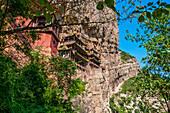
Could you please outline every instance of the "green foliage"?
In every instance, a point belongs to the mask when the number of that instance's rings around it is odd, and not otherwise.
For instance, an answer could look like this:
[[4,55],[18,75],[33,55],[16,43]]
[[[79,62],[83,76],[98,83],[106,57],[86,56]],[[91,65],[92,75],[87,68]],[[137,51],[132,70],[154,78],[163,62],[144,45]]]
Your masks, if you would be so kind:
[[99,10],[103,10],[104,6],[104,3],[100,1],[99,1],[97,5],[97,9]]
[[149,19],[159,19],[159,18],[163,16],[161,15],[169,15],[169,4],[168,4],[165,2],[161,2],[158,0],[156,4],[156,6],[153,2],[149,2],[146,6],[139,7],[138,6],[136,10],[131,13],[138,13],[141,15],[138,17],[138,21],[140,22],[144,22],[146,18]]
[[[152,83],[148,81],[144,81],[147,80],[141,76],[137,76],[139,77],[135,77],[128,79],[130,80],[125,81],[125,82],[122,87],[122,90],[116,94],[114,94],[110,100],[110,106],[112,110],[112,112],[122,112],[126,113],[134,111],[138,113],[139,112],[162,112],[164,108],[163,107],[164,103],[165,105],[165,101],[163,101],[163,97],[157,95],[156,92],[152,92],[155,86],[153,86],[152,90],[150,87],[150,83]],[[158,101],[157,99],[158,98],[162,101]],[[157,106],[157,108],[153,107],[156,106]],[[145,85],[143,84],[144,82],[145,84]],[[125,96],[120,96],[123,95]],[[152,95],[153,94],[155,95]],[[154,101],[151,101],[152,100]]]
[[[85,89],[85,84],[87,84],[79,79],[73,79],[73,77],[76,73],[75,69],[77,69],[73,62],[67,59],[60,58],[60,57],[47,59],[39,54],[38,50],[37,52],[32,52],[31,55],[31,60],[28,64],[23,67],[18,67],[15,62],[12,61],[12,59],[2,54],[0,54],[0,74],[1,72],[0,80],[1,84],[0,85],[0,94],[1,98],[0,105],[0,112],[31,112],[29,113],[36,112],[74,112],[71,107],[72,103],[70,102],[70,98],[74,97],[79,94],[83,92]],[[64,96],[68,98],[64,99]],[[49,76],[54,76],[52,77]]]
[[[55,11],[55,10],[49,2],[45,0],[40,0],[36,1],[30,0],[1,0],[0,5],[0,35],[3,36],[5,34],[12,34],[17,32],[16,29],[21,27],[20,25],[16,25],[15,29],[13,26],[7,26],[7,25],[12,23],[16,23],[17,18],[20,17],[24,18],[26,20],[23,20],[24,24],[28,19],[33,19],[34,15],[39,16],[43,14],[46,17],[47,23],[50,23],[52,19],[51,13]],[[27,29],[29,29],[29,26],[27,26]],[[8,27],[8,30],[5,28]],[[17,30],[21,30],[23,29],[19,29]]]
[[[165,75],[170,71],[169,66],[169,58],[168,56],[170,55],[169,48],[170,42],[169,34],[170,20],[170,14],[166,14],[164,13],[160,16],[155,18],[153,13],[152,11],[151,16],[147,17],[147,15],[151,15],[146,13],[144,17],[145,17],[143,22],[140,25],[141,28],[145,28],[145,29],[142,33],[142,30],[140,31],[137,29],[136,37],[131,35],[127,35],[126,39],[130,39],[133,41],[140,41],[142,46],[147,49],[148,54],[147,57],[143,58],[144,63],[148,63],[146,64],[148,65],[150,70],[155,70],[164,72]],[[167,10],[168,10],[169,13],[169,9],[164,9]],[[159,5],[158,7],[160,7]]]
[[143,22],[144,20],[144,16],[142,15],[140,15],[138,19],[139,22]]
[[130,59],[134,58],[136,57],[129,55],[131,54],[126,53],[126,52],[119,50],[120,51],[121,51],[121,59],[124,61],[126,61]]
[[115,0],[106,0],[103,2],[104,1],[99,1],[97,5],[97,9],[99,10],[103,10],[104,7],[104,3],[108,8],[111,8],[116,14],[120,16],[120,14],[116,9],[114,5],[115,5]]
[[[128,79],[130,80],[125,81],[122,87],[122,90],[116,94],[113,95],[109,102],[110,104],[111,109],[113,113],[120,113],[118,112],[122,113],[127,112],[127,113],[129,112],[131,113],[132,111],[132,109],[127,107],[126,105],[129,105],[131,103],[132,99],[129,95],[130,94],[136,90],[136,88],[133,83],[132,81],[136,78],[134,77],[132,78]],[[120,96],[121,94],[125,94],[126,96],[127,97]]]
[[123,86],[122,87],[122,91],[121,89],[120,93],[125,93],[126,94],[128,92],[132,92],[137,89],[135,88],[133,82],[132,81],[136,78],[134,77],[131,78],[124,82]]
[[[136,111],[137,112],[170,112],[169,99],[170,101],[169,93],[170,95],[170,86],[169,82],[170,78],[170,68],[169,64],[170,58],[170,46],[169,48],[170,42],[170,36],[169,32],[170,22],[170,15],[168,6],[170,6],[166,3],[157,1],[156,5],[152,3],[148,3],[147,5],[142,8],[137,8],[139,9],[133,13],[140,13],[138,20],[140,24],[140,31],[138,28],[137,31],[136,36],[129,35],[128,34],[126,38],[141,43],[140,47],[144,47],[147,51],[147,55],[142,61],[147,65],[139,71],[139,76],[134,78],[130,83],[131,83],[134,88],[130,88],[130,89],[124,86],[123,85],[123,89],[122,93],[124,93],[128,91],[130,96],[131,97],[130,102],[134,102],[133,107],[138,107]],[[122,107],[125,108],[127,112],[129,110],[126,106]],[[119,104],[119,110],[123,110],[122,109]],[[152,99],[153,101],[148,101]],[[120,100],[123,101],[123,99]],[[158,107],[153,107],[156,106]]]

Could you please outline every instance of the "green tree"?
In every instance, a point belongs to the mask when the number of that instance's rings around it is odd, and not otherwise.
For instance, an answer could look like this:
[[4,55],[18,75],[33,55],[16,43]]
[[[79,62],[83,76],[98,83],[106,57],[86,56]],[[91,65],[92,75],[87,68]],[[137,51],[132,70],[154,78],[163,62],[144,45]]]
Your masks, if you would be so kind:
[[[151,2],[149,2],[146,7],[145,5],[143,8],[137,8],[139,9],[133,12],[134,13],[138,13],[140,14],[138,20],[140,27],[137,31],[136,36],[129,35],[128,34],[126,38],[132,40],[132,41],[136,41],[141,43],[140,47],[142,47],[146,48],[147,52],[147,56],[142,60],[146,65],[143,69],[139,71],[139,76],[136,77],[131,80],[130,81],[131,87],[133,86],[134,91],[131,91],[132,88],[127,88],[125,93],[130,92],[127,94],[129,94],[128,98],[125,98],[126,101],[122,104],[118,105],[117,110],[126,110],[127,112],[132,110],[133,109],[127,107],[129,104],[133,102],[133,108],[138,107],[135,112],[170,112],[170,96],[169,98],[170,90],[170,62],[169,64],[170,58],[170,33],[169,35],[170,28],[169,30],[170,24],[170,15],[169,11],[170,9],[170,5],[164,2],[159,1],[155,4]],[[120,102],[123,102],[123,99],[120,99]],[[114,102],[112,98],[111,103]],[[130,102],[128,101],[130,98]],[[153,101],[150,100],[153,99]]]
[[47,58],[39,54],[39,50],[35,52],[31,52],[31,60],[28,64],[23,67],[18,67],[16,63],[10,58],[9,57],[2,54],[0,54],[0,74],[1,72],[0,80],[1,84],[0,85],[0,94],[1,98],[0,103],[0,112],[20,112],[18,113],[27,112],[31,113],[34,112],[58,112],[62,113],[67,112],[74,112],[72,108],[72,104],[70,101],[70,99],[81,93],[85,90],[85,87],[84,87],[86,83],[79,79],[74,79],[73,77],[76,73],[77,68],[74,63],[70,60],[61,58],[62,57],[57,57]]

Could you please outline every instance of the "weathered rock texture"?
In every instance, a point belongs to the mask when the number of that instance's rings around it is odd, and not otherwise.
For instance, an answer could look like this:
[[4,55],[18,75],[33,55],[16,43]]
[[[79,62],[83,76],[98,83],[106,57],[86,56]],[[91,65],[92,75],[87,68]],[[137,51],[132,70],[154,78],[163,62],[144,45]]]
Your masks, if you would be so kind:
[[[105,7],[102,11],[100,11],[96,9],[97,2],[91,1],[88,2],[82,2],[80,6],[73,8],[76,9],[65,13],[70,15],[70,20],[68,19],[66,20],[72,21],[71,17],[72,18],[78,22],[99,22],[105,21],[106,23],[102,24],[100,23],[79,25],[62,27],[62,31],[60,35],[60,38],[64,38],[65,36],[70,35],[74,33],[78,33],[80,34],[80,38],[86,42],[89,47],[93,47],[95,49],[99,51],[101,60],[102,62],[101,67],[102,65],[105,69],[106,70],[102,70],[102,68],[94,68],[89,65],[86,68],[86,72],[80,71],[78,73],[78,77],[82,77],[81,78],[89,83],[86,85],[86,89],[87,95],[85,96],[80,96],[75,99],[71,100],[75,102],[75,106],[79,106],[80,108],[80,112],[83,113],[101,113],[108,112],[110,111],[109,104],[109,100],[116,86],[123,81],[128,78],[137,75],[137,70],[140,68],[138,63],[136,59],[134,58],[128,63],[129,62],[124,62],[121,60],[121,56],[119,50],[118,51],[119,41],[119,32],[115,14],[111,9]],[[106,22],[108,20],[111,22]]]
[[[79,71],[78,74],[83,80],[88,82],[88,85],[87,83],[86,88],[87,96],[82,97],[81,95],[72,101],[79,101],[80,102],[75,104],[80,105],[81,111],[79,112],[92,113],[98,113],[109,112],[110,110],[109,105],[109,101],[115,89],[119,84],[120,83],[126,80],[131,77],[136,76],[137,76],[138,70],[140,68],[136,58],[132,58],[134,59],[131,59],[127,62],[126,63],[122,63],[122,61],[120,58],[120,63],[116,65],[112,66],[111,64],[106,65],[106,70],[102,70],[101,68],[93,68],[89,66],[88,67],[87,72],[85,72]],[[102,58],[104,59],[101,60],[105,60],[109,62],[108,59],[110,60],[112,60],[113,59],[106,57],[109,59]],[[120,57],[120,53],[117,53],[118,57]]]

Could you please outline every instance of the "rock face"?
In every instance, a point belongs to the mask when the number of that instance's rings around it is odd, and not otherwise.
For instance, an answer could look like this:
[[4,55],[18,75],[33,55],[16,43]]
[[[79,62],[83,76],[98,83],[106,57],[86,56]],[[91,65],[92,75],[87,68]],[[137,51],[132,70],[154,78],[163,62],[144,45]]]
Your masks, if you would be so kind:
[[81,71],[78,71],[78,76],[76,77],[81,77],[83,80],[89,82],[86,86],[86,95],[84,96],[79,96],[71,101],[75,103],[74,107],[80,107],[80,112],[83,113],[98,113],[111,112],[109,106],[109,100],[113,93],[116,86],[120,83],[126,79],[133,76],[137,76],[137,72],[140,67],[136,59],[134,58],[128,60],[128,62],[125,62],[121,60],[121,51],[118,50],[119,42],[119,32],[116,17],[114,12],[110,9],[105,7],[102,11],[100,11],[96,9],[97,1],[89,1],[88,3],[86,2],[82,2],[80,6],[74,7],[73,10],[65,13],[69,15],[70,19],[66,19],[72,22],[71,18],[75,18],[72,20],[77,20],[77,22],[85,23],[90,22],[107,22],[103,24],[99,23],[95,23],[79,25],[69,26],[62,27],[62,30],[60,34],[60,38],[63,38],[68,35],[75,33],[79,33],[82,40],[86,42],[86,44],[90,47],[92,47],[97,50],[100,54],[101,62],[102,62],[101,66],[102,66],[106,69],[104,70],[101,68],[94,68],[89,65],[86,67],[86,71],[85,72]]
[[[87,83],[86,88],[87,96],[84,97],[80,96],[73,100],[75,101],[79,100],[79,103],[75,103],[81,108],[81,113],[98,113],[111,112],[110,108],[109,107],[109,101],[115,89],[119,84],[133,76],[137,76],[138,70],[140,67],[135,57],[131,59],[129,59],[128,62],[124,63],[123,64],[121,59],[119,59],[120,63],[114,66],[110,67],[111,64],[107,65],[105,70],[103,70],[100,68],[92,68],[89,66],[86,72],[79,71],[78,74],[83,80],[88,82],[88,85]],[[121,55],[120,53],[121,52],[117,53],[118,57],[122,56]],[[109,59],[105,59],[106,61]]]

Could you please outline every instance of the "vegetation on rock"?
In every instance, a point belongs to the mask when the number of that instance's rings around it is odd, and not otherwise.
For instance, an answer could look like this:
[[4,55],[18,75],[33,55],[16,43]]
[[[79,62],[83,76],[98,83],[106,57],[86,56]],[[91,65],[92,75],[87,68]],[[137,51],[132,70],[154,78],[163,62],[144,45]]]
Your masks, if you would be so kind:
[[126,61],[131,60],[129,59],[135,58],[135,57],[119,49],[121,56],[121,60]]
[[[135,112],[166,112],[166,113],[170,112],[170,96],[169,98],[170,90],[170,68],[169,64],[170,58],[170,48],[169,50],[170,40],[169,30],[170,24],[170,12],[169,14],[170,5],[164,2],[159,1],[155,4],[151,2],[149,2],[146,7],[145,5],[143,8],[137,8],[139,9],[133,13],[139,13],[140,15],[138,20],[140,24],[140,29],[137,29],[136,37],[131,35],[127,35],[126,39],[129,39],[133,41],[141,42],[140,48],[141,47],[142,47],[146,48],[147,52],[147,56],[143,59],[143,61],[146,65],[143,69],[139,71],[139,76],[134,78],[126,83],[131,83],[131,84],[134,88],[133,87],[134,91],[128,88],[126,90],[130,92],[130,95],[125,97],[121,97],[117,100],[119,104],[114,104],[113,102],[113,98],[111,99],[111,103],[112,109],[116,109],[120,112],[131,112],[135,109]],[[125,93],[124,90],[121,92]]]

